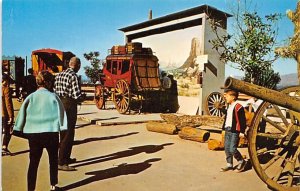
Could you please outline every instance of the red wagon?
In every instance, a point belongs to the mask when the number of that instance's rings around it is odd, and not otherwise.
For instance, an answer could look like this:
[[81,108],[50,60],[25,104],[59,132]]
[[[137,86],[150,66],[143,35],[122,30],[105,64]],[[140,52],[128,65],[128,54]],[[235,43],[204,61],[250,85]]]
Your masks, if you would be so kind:
[[106,100],[110,100],[113,101],[117,110],[123,114],[132,110],[140,110],[143,108],[151,106],[152,109],[159,108],[161,103],[161,97],[164,93],[161,87],[161,83],[159,75],[159,68],[158,59],[152,52],[151,48],[143,48],[141,43],[128,43],[124,46],[113,46],[111,50],[111,54],[106,57],[106,62],[103,68],[103,73],[100,78],[101,84],[95,85],[95,100],[96,106],[100,109],[104,108]]

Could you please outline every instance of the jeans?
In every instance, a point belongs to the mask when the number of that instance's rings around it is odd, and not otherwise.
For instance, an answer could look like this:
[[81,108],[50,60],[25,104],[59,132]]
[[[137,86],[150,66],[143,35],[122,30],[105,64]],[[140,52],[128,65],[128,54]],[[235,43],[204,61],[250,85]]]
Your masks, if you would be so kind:
[[233,157],[238,161],[243,160],[243,158],[241,154],[237,149],[239,141],[239,133],[234,133],[229,130],[231,129],[227,129],[225,132],[225,142],[224,144],[225,148],[226,160],[228,164],[233,164]]

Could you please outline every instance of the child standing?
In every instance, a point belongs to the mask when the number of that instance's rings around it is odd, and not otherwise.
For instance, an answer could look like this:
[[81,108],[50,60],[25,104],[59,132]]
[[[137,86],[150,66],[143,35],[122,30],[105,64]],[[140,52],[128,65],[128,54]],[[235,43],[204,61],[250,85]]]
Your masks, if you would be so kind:
[[237,99],[239,94],[237,91],[229,89],[225,89],[224,94],[225,99],[228,106],[227,111],[225,115],[225,120],[222,128],[225,130],[225,144],[224,142],[226,158],[227,165],[223,168],[221,168],[221,171],[224,172],[231,170],[233,170],[233,157],[238,161],[237,170],[239,172],[243,171],[246,163],[241,154],[237,149],[239,141],[239,137],[240,133],[244,134],[246,127],[246,122],[244,109],[242,105],[236,102]]

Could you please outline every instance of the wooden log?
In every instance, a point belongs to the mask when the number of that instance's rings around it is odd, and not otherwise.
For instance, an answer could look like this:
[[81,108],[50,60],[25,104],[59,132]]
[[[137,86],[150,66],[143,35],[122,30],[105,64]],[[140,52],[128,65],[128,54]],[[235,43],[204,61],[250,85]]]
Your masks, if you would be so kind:
[[224,150],[225,133],[224,129],[221,133],[221,140],[210,139],[208,142],[208,149],[213,150]]
[[170,124],[175,124],[178,129],[182,129],[184,127],[188,126],[192,127],[203,126],[209,126],[219,128],[221,128],[223,123],[223,118],[215,116],[203,115],[188,115],[178,116],[174,114],[160,114],[161,118]]
[[207,131],[191,127],[183,127],[179,133],[178,134],[180,138],[194,141],[201,142],[205,142],[209,139],[210,133]]
[[211,150],[224,150],[224,143],[221,142],[223,141],[213,139],[209,139],[211,140],[208,140],[208,149]]
[[147,130],[149,131],[161,133],[169,134],[173,135],[171,134],[177,134],[177,130],[175,125],[173,124],[168,124],[165,122],[155,122],[151,121],[153,122],[148,122],[146,125]]

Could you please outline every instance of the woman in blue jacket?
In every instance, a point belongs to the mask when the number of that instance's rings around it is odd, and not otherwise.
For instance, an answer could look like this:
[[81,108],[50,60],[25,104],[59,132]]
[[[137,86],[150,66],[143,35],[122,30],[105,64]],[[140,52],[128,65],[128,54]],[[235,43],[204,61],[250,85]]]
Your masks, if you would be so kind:
[[50,91],[53,87],[53,82],[54,78],[52,74],[47,71],[42,71],[36,76],[36,81],[38,88],[35,92],[29,95],[24,101],[19,111],[14,127],[14,131],[22,132],[27,139],[28,139],[30,151],[30,161],[27,176],[27,183],[28,191],[35,191],[37,172],[41,156],[42,156],[43,148],[46,148],[49,158],[49,163],[51,190],[59,190],[59,188],[55,186],[58,182],[58,156],[59,136],[59,132],[67,129],[67,121],[65,112],[62,104],[58,96]]

